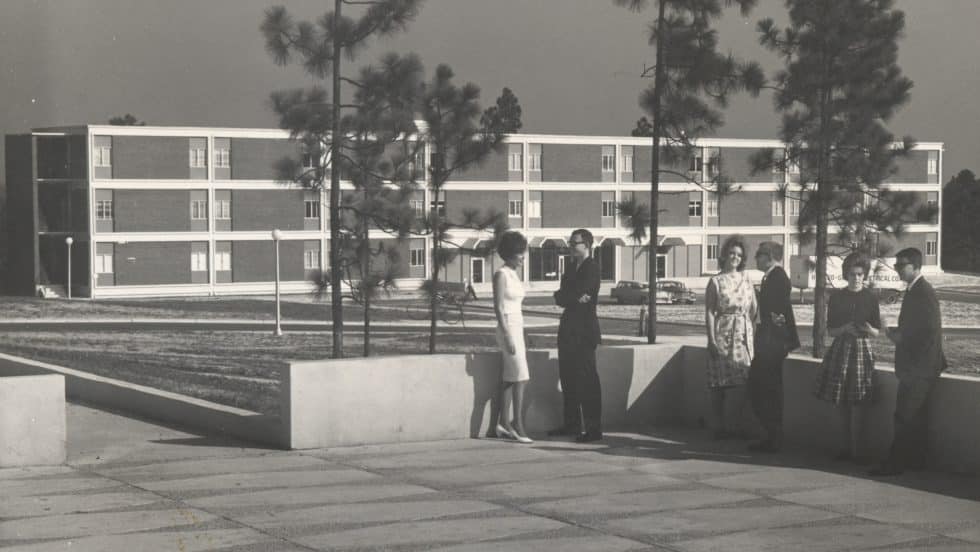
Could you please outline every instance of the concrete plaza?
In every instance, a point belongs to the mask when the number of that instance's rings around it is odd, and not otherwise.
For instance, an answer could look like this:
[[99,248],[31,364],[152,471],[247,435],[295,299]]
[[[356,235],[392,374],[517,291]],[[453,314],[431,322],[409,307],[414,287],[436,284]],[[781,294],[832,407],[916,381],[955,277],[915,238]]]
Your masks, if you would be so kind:
[[601,444],[581,445],[562,440],[540,441],[528,447],[491,438],[284,452],[190,433],[78,405],[68,405],[69,460],[67,466],[0,469],[0,547],[10,551],[61,550],[92,551],[175,550],[276,551],[372,549],[415,550],[589,550],[780,551],[893,550],[958,552],[980,550],[980,482],[974,477],[920,471],[885,480],[868,479],[862,468],[795,451],[769,456],[746,454],[744,441],[709,441],[701,431],[653,428],[637,433],[613,433]]

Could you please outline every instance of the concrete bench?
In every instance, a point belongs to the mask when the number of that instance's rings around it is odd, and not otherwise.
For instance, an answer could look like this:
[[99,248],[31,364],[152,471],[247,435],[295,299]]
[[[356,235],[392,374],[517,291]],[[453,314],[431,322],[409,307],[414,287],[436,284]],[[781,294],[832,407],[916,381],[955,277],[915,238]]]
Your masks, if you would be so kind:
[[66,425],[65,376],[54,374],[0,376],[0,468],[40,465],[52,465],[63,464],[66,460]]

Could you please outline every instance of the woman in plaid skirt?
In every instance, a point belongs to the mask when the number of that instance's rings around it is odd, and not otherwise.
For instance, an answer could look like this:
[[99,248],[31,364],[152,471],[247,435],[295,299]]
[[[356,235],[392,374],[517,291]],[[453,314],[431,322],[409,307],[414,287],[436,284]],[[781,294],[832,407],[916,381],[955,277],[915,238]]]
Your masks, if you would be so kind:
[[877,336],[881,327],[880,314],[877,297],[863,285],[870,272],[870,259],[862,253],[852,253],[845,258],[843,265],[843,276],[848,282],[847,287],[836,292],[830,297],[827,322],[828,332],[834,339],[822,362],[816,382],[816,397],[839,406],[842,441],[842,448],[836,459],[859,461],[858,448],[862,432],[865,408],[873,398],[874,355],[869,341]]

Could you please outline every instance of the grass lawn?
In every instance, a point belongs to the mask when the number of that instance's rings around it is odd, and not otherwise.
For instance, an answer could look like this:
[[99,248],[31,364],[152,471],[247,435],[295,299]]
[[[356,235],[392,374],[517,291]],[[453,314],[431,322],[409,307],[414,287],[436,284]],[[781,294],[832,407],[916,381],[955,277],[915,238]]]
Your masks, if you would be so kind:
[[[273,297],[208,297],[107,300],[74,300],[0,296],[0,308],[7,318],[40,319],[212,319],[273,320],[275,307]],[[286,320],[331,321],[330,303],[317,302],[307,295],[292,295],[283,298],[281,305],[282,318]],[[377,321],[402,320],[406,318],[422,319],[427,317],[422,300],[402,297],[398,299],[386,299],[372,305],[371,319]],[[363,307],[352,302],[344,302],[344,320],[353,322],[363,320]],[[468,310],[466,317],[492,318],[492,313]]]

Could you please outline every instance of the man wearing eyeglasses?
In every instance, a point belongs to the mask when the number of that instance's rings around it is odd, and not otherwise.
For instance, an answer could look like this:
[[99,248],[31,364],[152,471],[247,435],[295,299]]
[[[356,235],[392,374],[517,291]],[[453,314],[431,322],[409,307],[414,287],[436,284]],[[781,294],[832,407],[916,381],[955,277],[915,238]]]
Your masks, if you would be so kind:
[[948,366],[942,344],[943,339],[940,308],[934,289],[921,275],[922,253],[918,248],[906,248],[897,253],[894,267],[900,278],[908,284],[900,312],[897,328],[888,328],[887,335],[895,344],[895,374],[898,381],[894,419],[894,436],[888,458],[869,473],[873,476],[888,476],[901,474],[906,468],[915,469],[924,467],[927,443],[928,400],[941,372]]
[[[563,396],[563,427],[548,432],[549,435],[575,435],[578,442],[590,442],[602,439],[601,420],[601,388],[596,366],[596,346],[602,342],[596,311],[600,282],[599,267],[591,255],[594,238],[590,231],[583,229],[573,231],[568,243],[575,264],[562,275],[559,290],[553,294],[557,305],[563,307],[558,334],[559,364],[559,375]],[[580,430],[584,418],[584,432]]]

